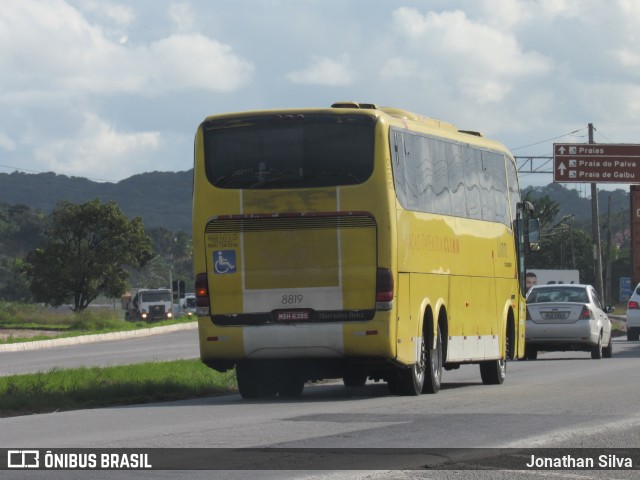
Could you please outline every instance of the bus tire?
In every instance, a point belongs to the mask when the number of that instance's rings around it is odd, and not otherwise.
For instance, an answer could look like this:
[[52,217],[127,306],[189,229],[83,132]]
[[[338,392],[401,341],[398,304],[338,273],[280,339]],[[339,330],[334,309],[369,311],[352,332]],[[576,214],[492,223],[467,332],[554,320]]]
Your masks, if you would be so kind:
[[530,346],[526,346],[525,349],[525,358],[528,360],[535,360],[537,359],[538,351],[536,347]]
[[506,359],[499,359],[488,361],[480,362],[480,373],[483,384],[488,385],[495,385],[502,384],[506,376],[506,369],[507,363]]
[[304,389],[305,381],[301,378],[297,376],[283,376],[279,379],[278,386],[278,393],[279,397],[284,398],[296,398],[302,395]]
[[398,394],[402,396],[416,396],[421,394],[424,385],[427,360],[427,356],[424,336],[420,337],[420,349],[419,360],[409,368],[402,368],[399,372],[399,376],[397,386]]
[[364,386],[366,382],[368,377],[366,374],[358,373],[348,373],[343,376],[343,380],[344,386],[349,388],[356,387],[360,387]]
[[272,398],[276,396],[277,392],[277,385],[270,371],[266,368],[252,362],[239,362],[236,366],[236,378],[240,395],[245,399]]
[[399,395],[400,393],[399,383],[399,379],[397,371],[394,371],[385,379],[387,383],[388,391],[389,389],[390,394],[395,395]]
[[442,370],[443,365],[442,360],[443,353],[440,327],[438,325],[436,343],[435,348],[431,348],[426,351],[426,373],[422,390],[423,393],[435,394],[439,391],[441,386]]

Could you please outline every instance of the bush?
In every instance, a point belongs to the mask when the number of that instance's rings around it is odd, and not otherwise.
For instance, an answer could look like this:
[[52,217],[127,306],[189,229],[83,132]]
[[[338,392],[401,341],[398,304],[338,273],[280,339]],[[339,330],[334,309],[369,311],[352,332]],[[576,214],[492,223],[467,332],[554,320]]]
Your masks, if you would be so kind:
[[74,319],[69,328],[70,330],[89,331],[95,331],[116,329],[122,327],[123,321],[119,313],[112,310],[90,309],[86,309],[74,315]]

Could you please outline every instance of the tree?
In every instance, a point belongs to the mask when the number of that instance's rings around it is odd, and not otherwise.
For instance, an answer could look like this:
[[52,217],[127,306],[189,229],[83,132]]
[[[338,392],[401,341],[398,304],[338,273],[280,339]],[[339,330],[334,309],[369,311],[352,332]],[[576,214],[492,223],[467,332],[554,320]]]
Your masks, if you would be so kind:
[[29,254],[26,259],[30,288],[36,300],[55,306],[71,303],[73,312],[83,311],[101,293],[113,298],[126,291],[128,275],[125,266],[141,267],[154,256],[150,240],[145,233],[141,219],[128,220],[115,202],[102,203],[99,198],[80,205],[65,201],[60,203],[50,216],[50,226],[45,233],[45,238],[42,246]]
[[149,262],[144,268],[137,270],[132,270],[130,281],[132,285],[149,286],[163,286],[170,287],[169,281],[171,276],[172,280],[182,280],[192,288],[194,279],[193,270],[192,242],[190,235],[182,231],[173,232],[164,228],[151,228],[146,230],[151,240],[156,257]]
[[523,200],[531,202],[534,206],[534,211],[535,217],[539,219],[541,231],[549,228],[553,221],[560,211],[560,205],[548,195],[534,197],[531,190],[526,192]]
[[0,300],[28,302],[32,300],[30,291],[24,273],[24,258],[28,252],[38,247],[42,241],[45,215],[24,205],[12,205],[0,203]]
[[547,195],[536,198],[532,198],[527,194],[524,199],[530,199],[534,206],[535,215],[540,219],[541,233],[540,252],[527,252],[527,269],[575,269],[579,270],[580,281],[586,283],[593,283],[595,278],[593,270],[593,254],[591,238],[591,234],[573,225],[573,215],[566,215],[558,221],[556,217],[560,211],[560,204]]

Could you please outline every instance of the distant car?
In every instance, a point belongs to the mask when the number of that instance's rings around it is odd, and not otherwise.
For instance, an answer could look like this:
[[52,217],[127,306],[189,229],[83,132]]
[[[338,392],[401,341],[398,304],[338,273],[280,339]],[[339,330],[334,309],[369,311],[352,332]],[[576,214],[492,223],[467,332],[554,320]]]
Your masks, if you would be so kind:
[[590,285],[574,284],[534,285],[527,294],[527,309],[525,343],[525,358],[536,360],[538,351],[590,351],[592,359],[608,358],[612,357],[611,324],[607,314],[615,311],[612,306],[602,306],[594,288]]
[[196,314],[196,306],[197,308],[196,298],[195,294],[191,293],[187,293],[184,298],[180,300],[179,304],[183,314],[188,316],[192,316]]
[[635,340],[639,340],[640,336],[640,283],[636,287],[627,304],[627,340],[631,341]]

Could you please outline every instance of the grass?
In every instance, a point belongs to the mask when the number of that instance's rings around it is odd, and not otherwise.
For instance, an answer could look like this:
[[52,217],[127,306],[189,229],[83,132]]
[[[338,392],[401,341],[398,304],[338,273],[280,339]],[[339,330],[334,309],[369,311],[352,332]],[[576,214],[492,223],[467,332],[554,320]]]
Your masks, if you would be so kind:
[[64,337],[132,330],[190,322],[194,319],[187,317],[178,317],[173,319],[150,323],[141,321],[135,322],[128,322],[123,320],[122,311],[110,309],[87,309],[77,314],[71,311],[54,311],[38,305],[23,304],[6,302],[0,302],[0,329],[15,329],[44,330],[54,333],[54,335],[44,335],[28,338],[10,337],[5,341],[0,340],[0,344],[39,340],[55,337]]
[[615,337],[626,335],[627,330],[626,327],[626,322],[612,318],[611,320],[610,318],[612,330],[612,335]]
[[[170,362],[154,362],[122,366],[63,369],[54,368],[48,372],[0,377],[0,417],[69,410],[176,400],[223,394],[236,390],[234,370],[222,374],[207,367],[199,360],[179,360]],[[123,320],[121,311],[110,309],[89,309],[77,314],[70,311],[51,310],[41,306],[0,302],[0,329],[45,330],[55,332],[55,338],[139,329],[194,321],[187,316],[159,322],[128,322]],[[10,338],[1,344],[52,338],[51,336],[38,336],[29,338]]]
[[154,362],[122,366],[67,369],[54,369],[45,373],[28,374],[0,377],[0,417],[70,410],[177,400],[230,393],[236,389],[234,371],[229,371],[223,374],[210,369],[198,360],[180,360],[168,362]]

